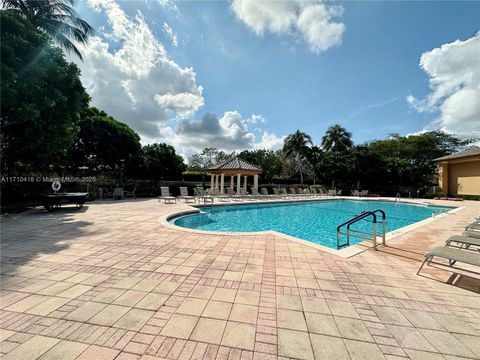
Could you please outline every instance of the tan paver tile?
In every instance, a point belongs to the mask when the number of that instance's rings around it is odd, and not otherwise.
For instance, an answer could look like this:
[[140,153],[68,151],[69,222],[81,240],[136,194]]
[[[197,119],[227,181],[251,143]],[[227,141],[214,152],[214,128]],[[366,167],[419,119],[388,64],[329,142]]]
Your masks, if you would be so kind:
[[298,296],[280,294],[278,295],[277,296],[277,308],[292,310],[302,311],[302,305],[301,298]]
[[424,311],[408,309],[399,309],[402,313],[409,321],[414,327],[419,328],[423,328],[439,330],[445,330],[445,328],[429,314]]
[[339,301],[327,299],[326,301],[330,310],[332,314],[332,315],[345,317],[356,318],[360,318],[360,317],[357,312],[353,306],[350,302],[343,301]]
[[111,326],[117,322],[121,317],[127,313],[130,309],[129,307],[114,305],[110,304],[112,305],[108,305],[88,321],[94,324],[107,326]]
[[350,357],[343,341],[341,338],[334,337],[314,334],[310,334],[310,337],[313,348],[314,354],[316,359],[335,360],[350,360]]
[[363,321],[356,319],[335,316],[334,318],[340,333],[343,338],[358,340],[363,341],[374,342],[374,340],[370,334],[368,330],[364,324]]
[[19,290],[23,292],[35,293],[55,284],[55,281],[51,280],[39,280],[34,283],[24,287]]
[[64,281],[76,283],[81,283],[94,275],[95,274],[83,272],[80,272],[68,278]]
[[207,305],[202,315],[204,317],[220,319],[227,320],[229,317],[232,306],[232,304],[228,302],[210,300]]
[[[442,324],[444,328],[450,332],[457,333],[465,334],[476,335],[480,336],[480,332],[474,329],[469,325],[461,318],[457,316],[453,315],[434,313],[430,315],[441,324]],[[479,303],[480,305],[480,298]]]
[[133,308],[121,318],[114,324],[114,327],[118,327],[130,330],[139,331],[143,326],[154,314],[154,312],[146,310]]
[[179,314],[173,314],[170,319],[162,330],[161,335],[165,336],[174,337],[182,339],[188,339],[190,336],[197,322],[198,317],[194,316]]
[[110,276],[108,275],[98,274],[94,274],[94,275],[82,281],[82,284],[94,286],[101,284],[101,283],[110,278]]
[[65,319],[77,321],[81,322],[85,322],[87,321],[107,306],[107,304],[94,302],[85,302],[76,309],[71,312],[65,316]]
[[321,298],[309,297],[301,297],[303,308],[304,311],[327,314],[331,313],[329,308],[325,300],[326,299]]
[[306,332],[297,331],[284,329],[278,329],[278,355],[288,357],[300,359],[304,359],[309,360],[314,358],[313,353],[312,347],[308,333]]
[[465,345],[449,333],[441,331],[426,329],[420,329],[419,331],[424,335],[427,340],[440,352],[446,354],[465,357],[470,357],[474,358],[475,356]]
[[0,342],[4,342],[2,341],[6,340],[11,336],[15,334],[17,334],[13,331],[8,330],[4,329],[1,329],[0,327]]
[[113,302],[114,304],[118,305],[129,306],[133,307],[134,306],[147,295],[147,292],[132,290],[128,290]]
[[252,305],[258,305],[259,303],[260,297],[260,293],[255,291],[242,290],[238,290],[235,300],[235,303],[238,303]]
[[72,360],[76,359],[79,355],[87,349],[89,345],[76,342],[62,340],[44,354],[40,358],[39,360]]
[[401,310],[391,307],[380,306],[372,305],[372,307],[375,312],[383,323],[388,324],[407,326],[411,326],[410,322],[407,319],[400,311]]
[[296,330],[307,331],[307,327],[305,321],[303,312],[283,309],[277,309],[277,326],[282,328]]
[[36,315],[45,316],[49,314],[59,308],[71,300],[69,299],[53,297],[51,297],[39,304],[31,308],[26,311],[27,313]]
[[6,355],[2,357],[2,360],[35,360],[46,352],[51,348],[57,344],[61,340],[53,338],[42,336],[34,336],[17,347]]
[[91,300],[94,301],[107,303],[110,303],[114,301],[119,297],[127,291],[123,289],[121,289],[109,288],[96,296]]
[[251,305],[240,304],[234,303],[231,311],[229,319],[232,321],[243,322],[254,324],[257,322],[258,307]]
[[478,336],[470,335],[458,334],[454,334],[455,337],[461,342],[466,345],[469,350],[476,354],[479,359],[480,357],[480,343],[479,338]]
[[19,301],[14,303],[6,308],[7,311],[23,312],[39,304],[48,299],[48,296],[38,295],[31,295]]
[[236,294],[237,290],[234,289],[216,288],[211,298],[213,300],[217,300],[221,301],[232,302],[233,304]]
[[62,292],[57,295],[57,296],[62,297],[73,299],[83,294],[93,288],[92,287],[92,286],[83,285],[81,284],[77,284]]
[[150,292],[160,284],[160,282],[159,280],[151,279],[143,279],[131,288],[134,290],[136,290]]
[[76,360],[113,360],[117,357],[120,352],[119,350],[112,349],[110,348],[93,345],[92,345],[77,358]]
[[193,315],[200,316],[204,310],[208,302],[209,301],[205,299],[191,298],[185,298],[185,299],[179,307],[176,312],[189,315]]
[[58,282],[38,292],[38,294],[45,295],[55,296],[60,293],[74,286],[74,283],[62,282]]
[[158,310],[168,299],[170,295],[153,293],[149,293],[137,304],[135,306],[136,308],[140,308],[150,310]]
[[338,330],[335,322],[333,316],[324,314],[313,313],[305,312],[305,316],[307,324],[308,331],[312,333],[328,335],[337,336],[341,336]]
[[380,348],[376,344],[368,343],[360,341],[348,340],[344,340],[344,341],[348,351],[352,360],[384,360],[385,358]]
[[220,344],[221,342],[225,327],[227,322],[223,320],[210,319],[206,318],[200,318],[190,338],[192,340],[210,343],[216,344]]
[[152,292],[170,295],[174,293],[176,289],[180,286],[180,283],[178,283],[167,281],[163,281],[165,282],[160,283],[156,288],[152,290]]
[[132,288],[143,279],[135,277],[125,277],[113,285],[111,286],[114,288],[126,289],[130,289]]
[[78,274],[78,272],[71,271],[65,270],[66,271],[62,271],[49,277],[48,276],[48,280],[59,281],[61,281]]
[[433,352],[436,352],[436,350],[425,338],[417,329],[411,327],[407,327],[392,325],[386,325],[388,329],[402,347],[417,350],[421,350]]
[[249,350],[253,350],[255,341],[255,326],[253,325],[242,323],[228,321],[226,325],[222,340],[220,345],[231,347],[244,349]]
[[215,287],[207,286],[197,285],[191,292],[189,296],[197,298],[207,299],[211,299],[210,298],[215,290]]
[[404,349],[406,353],[407,353],[411,360],[445,360],[445,358],[441,355],[442,354],[429,352],[410,349]]

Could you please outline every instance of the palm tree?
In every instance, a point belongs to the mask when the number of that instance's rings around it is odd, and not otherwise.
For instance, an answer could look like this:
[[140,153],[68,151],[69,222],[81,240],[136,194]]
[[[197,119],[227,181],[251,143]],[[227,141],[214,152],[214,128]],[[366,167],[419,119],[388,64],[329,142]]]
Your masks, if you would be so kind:
[[312,170],[314,177],[314,183],[315,185],[317,179],[320,177],[320,170],[321,166],[324,156],[323,150],[320,147],[316,146],[312,146],[307,153],[306,157],[312,169]]
[[298,130],[294,133],[289,135],[285,138],[284,143],[283,151],[286,157],[294,158],[299,168],[301,180],[301,184],[303,185],[303,176],[302,161],[308,153],[309,146],[313,145],[311,137],[307,134]]
[[88,37],[94,33],[94,29],[85,21],[79,18],[77,13],[74,9],[75,0],[2,0],[2,5],[4,9],[13,9],[20,13],[22,17],[26,18],[34,27],[41,31],[65,49],[74,53],[81,59],[83,59],[81,54],[73,42],[86,43]]
[[325,134],[322,138],[322,146],[325,151],[330,151],[338,153],[346,150],[352,148],[353,144],[351,138],[352,134],[339,124],[335,124],[328,128]]

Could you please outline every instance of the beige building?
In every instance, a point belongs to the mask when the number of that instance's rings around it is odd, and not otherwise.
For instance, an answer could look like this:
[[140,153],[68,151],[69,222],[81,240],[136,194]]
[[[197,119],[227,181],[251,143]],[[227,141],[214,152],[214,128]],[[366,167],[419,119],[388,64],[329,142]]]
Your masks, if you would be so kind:
[[454,195],[480,195],[480,148],[474,148],[469,150],[435,159],[439,166],[439,185],[442,192]]

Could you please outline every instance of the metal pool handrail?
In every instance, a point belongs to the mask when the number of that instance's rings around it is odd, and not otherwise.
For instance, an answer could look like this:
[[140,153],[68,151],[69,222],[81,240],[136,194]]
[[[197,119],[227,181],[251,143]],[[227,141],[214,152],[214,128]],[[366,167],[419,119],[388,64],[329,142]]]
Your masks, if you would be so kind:
[[[385,244],[386,222],[386,215],[384,211],[380,209],[378,209],[371,211],[365,211],[351,219],[337,226],[337,249],[350,245],[350,235],[361,239],[368,240],[372,240],[374,249],[377,250],[377,213],[379,213],[382,219],[382,234],[381,232],[383,246]],[[368,232],[351,229],[351,225],[368,217],[372,217],[373,221],[373,232]],[[347,235],[347,240],[346,244],[340,244],[340,239],[341,235]],[[341,228],[347,225],[347,231],[342,233]],[[369,235],[369,237],[361,236],[363,235]]]

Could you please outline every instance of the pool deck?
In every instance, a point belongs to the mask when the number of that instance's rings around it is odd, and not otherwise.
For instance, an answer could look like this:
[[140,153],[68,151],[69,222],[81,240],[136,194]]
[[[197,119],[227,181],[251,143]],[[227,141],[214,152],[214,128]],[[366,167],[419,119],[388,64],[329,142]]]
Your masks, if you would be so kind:
[[241,235],[199,233],[166,225],[163,220],[170,214],[190,209],[183,203],[165,205],[151,199],[89,203],[81,211],[69,206],[54,212],[38,210],[1,218],[0,358],[17,360],[40,359],[144,360],[165,359],[352,359],[427,360],[480,359],[480,275],[463,275],[456,279],[449,270],[425,267],[420,277],[415,274],[427,249],[443,244],[449,236],[460,233],[464,226],[480,214],[480,202],[429,201],[436,205],[461,206],[459,210],[399,234],[377,250],[368,249],[348,258],[272,233]]

